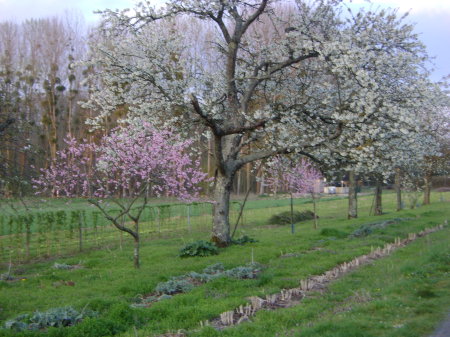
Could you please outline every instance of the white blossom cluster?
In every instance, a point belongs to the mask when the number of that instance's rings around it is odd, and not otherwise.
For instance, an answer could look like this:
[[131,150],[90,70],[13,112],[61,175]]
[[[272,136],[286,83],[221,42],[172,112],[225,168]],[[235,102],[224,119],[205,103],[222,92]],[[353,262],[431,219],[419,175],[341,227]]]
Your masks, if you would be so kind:
[[119,108],[126,109],[129,120],[144,118],[154,125],[189,130],[201,125],[206,128],[205,135],[214,137],[218,170],[231,177],[243,164],[278,154],[289,153],[305,154],[329,167],[347,168],[362,172],[390,173],[397,166],[407,166],[436,151],[430,119],[435,120],[449,101],[438,87],[429,82],[426,67],[428,57],[412,26],[405,23],[396,11],[381,10],[342,14],[341,0],[299,1],[281,8],[277,1],[205,0],[173,0],[157,11],[148,1],[141,2],[133,11],[105,11],[103,23],[99,28],[100,37],[92,46],[92,54],[88,64],[98,70],[93,75],[98,85],[85,106],[100,112],[91,123],[95,125]]

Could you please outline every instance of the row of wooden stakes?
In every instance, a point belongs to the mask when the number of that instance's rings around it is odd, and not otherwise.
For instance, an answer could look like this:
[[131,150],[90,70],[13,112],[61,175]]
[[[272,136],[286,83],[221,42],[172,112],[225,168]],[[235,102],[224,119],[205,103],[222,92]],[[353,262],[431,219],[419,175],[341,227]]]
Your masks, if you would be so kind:
[[387,256],[397,249],[403,247],[419,238],[443,229],[445,225],[440,225],[425,229],[417,233],[411,233],[404,239],[396,238],[393,243],[388,243],[383,247],[371,248],[371,253],[354,258],[349,262],[345,262],[322,274],[301,280],[299,287],[288,289],[284,289],[278,293],[267,295],[264,299],[257,296],[248,297],[249,303],[240,306],[234,310],[224,312],[217,318],[211,321],[201,321],[200,326],[211,326],[220,329],[247,321],[258,311],[262,309],[273,309],[289,307],[298,303],[305,297],[307,292],[316,291],[324,289],[329,282],[333,281],[355,269],[370,262]]

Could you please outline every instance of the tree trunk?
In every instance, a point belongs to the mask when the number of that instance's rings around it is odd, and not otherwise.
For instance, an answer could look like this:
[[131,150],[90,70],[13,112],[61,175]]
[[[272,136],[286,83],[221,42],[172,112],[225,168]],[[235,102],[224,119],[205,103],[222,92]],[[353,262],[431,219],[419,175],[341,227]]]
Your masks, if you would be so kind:
[[83,237],[82,226],[82,222],[81,213],[79,213],[78,231],[79,241],[79,252],[82,252],[83,248]]
[[137,269],[141,268],[140,267],[140,252],[139,254],[140,243],[139,236],[135,237],[134,238],[134,252],[133,259],[134,267]]
[[429,205],[430,203],[431,185],[431,176],[429,175],[425,175],[424,180],[424,194],[423,205]]
[[134,243],[134,250],[133,259],[134,267],[137,269],[141,268],[140,267],[140,242],[139,225],[139,221],[137,218],[134,222],[135,235],[133,235]]
[[374,215],[382,215],[382,183],[380,179],[377,179],[375,191],[375,200],[374,211]]
[[233,173],[224,173],[218,170],[215,186],[214,197],[215,204],[213,206],[213,228],[211,241],[220,247],[227,247],[231,242],[230,232],[229,215],[230,194],[233,181]]
[[348,219],[357,218],[357,191],[356,180],[356,176],[354,171],[349,171],[349,188],[348,197],[349,201],[348,208]]
[[259,195],[263,195],[264,194],[265,186],[265,176],[264,171],[261,171],[260,182],[259,191]]
[[401,185],[401,172],[399,168],[396,169],[395,178],[395,186],[397,205],[397,209],[395,210],[399,211],[402,210],[403,206],[402,204]]
[[[212,147],[212,139],[211,136],[208,140],[207,151],[207,169],[208,177],[212,177],[214,174],[214,169],[212,163],[211,157],[211,153],[209,153],[213,150]],[[208,182],[207,187],[207,195],[210,195],[210,185]]]
[[239,197],[240,196],[241,182],[242,171],[240,170],[239,169],[237,180],[237,186],[236,193]]

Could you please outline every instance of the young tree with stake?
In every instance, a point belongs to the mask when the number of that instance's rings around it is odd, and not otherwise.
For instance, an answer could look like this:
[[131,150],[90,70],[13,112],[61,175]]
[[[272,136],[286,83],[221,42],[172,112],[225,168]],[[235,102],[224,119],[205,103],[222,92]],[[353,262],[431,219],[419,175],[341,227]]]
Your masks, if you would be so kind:
[[[127,233],[133,237],[134,243],[134,266],[139,269],[140,263],[139,249],[140,243],[139,225],[142,214],[148,203],[148,194],[173,196],[186,201],[195,198],[199,191],[199,183],[205,180],[206,176],[200,169],[200,163],[194,160],[189,152],[193,141],[183,140],[170,131],[160,131],[155,129],[148,122],[142,122],[131,127],[127,126],[119,127],[103,138],[99,145],[83,143],[79,143],[72,139],[68,140],[66,149],[58,152],[57,158],[48,169],[42,171],[41,177],[35,181],[35,187],[40,189],[40,192],[55,190],[57,194],[72,197],[81,195],[87,197],[89,202],[98,208],[103,215],[118,229]],[[94,152],[97,164],[93,167],[89,167],[90,159],[90,150]],[[111,208],[112,203],[120,208],[118,213]],[[133,225],[127,225],[124,219],[128,219]],[[127,197],[121,197],[124,191]]]
[[268,164],[267,175],[268,186],[273,190],[285,187],[290,195],[291,227],[292,234],[295,232],[293,210],[293,200],[294,196],[309,194],[313,200],[314,210],[314,228],[318,229],[317,212],[317,207],[316,187],[319,180],[323,178],[321,172],[314,167],[311,162],[305,159],[301,159],[297,161],[292,161],[288,158],[279,156],[273,158],[273,160]]

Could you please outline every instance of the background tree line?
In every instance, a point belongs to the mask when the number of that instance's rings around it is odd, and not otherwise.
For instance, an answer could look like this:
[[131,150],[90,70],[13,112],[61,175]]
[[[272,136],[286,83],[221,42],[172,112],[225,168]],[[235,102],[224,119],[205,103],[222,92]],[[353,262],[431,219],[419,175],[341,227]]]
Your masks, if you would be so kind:
[[[21,23],[7,22],[0,23],[0,193],[4,196],[21,196],[32,193],[30,181],[37,175],[40,168],[47,168],[56,157],[57,151],[65,147],[64,139],[69,137],[93,143],[116,126],[118,120],[127,116],[131,107],[127,104],[116,105],[113,115],[101,116],[96,109],[79,103],[90,99],[94,91],[109,84],[92,75],[103,70],[94,66],[80,65],[80,61],[90,57],[90,47],[105,38],[98,31],[85,25],[82,17],[71,14],[65,16],[28,20]],[[216,46],[210,43],[214,39],[215,29],[214,25],[185,16],[180,16],[173,19],[164,29],[170,33],[170,29],[182,30],[193,40],[186,52],[200,56],[201,62],[193,63],[190,67],[201,69],[214,69],[217,61]],[[267,193],[264,168],[256,169],[252,163],[247,163],[234,176],[233,191],[243,195],[247,190],[261,194]],[[214,141],[203,124],[199,123],[195,128],[190,127],[189,132],[202,159],[202,165],[211,177],[215,175]],[[278,33],[276,25],[266,24],[262,20],[251,26],[251,32],[259,45],[251,46],[252,41],[244,41],[245,48],[257,50],[273,42]],[[417,180],[426,177],[426,183],[430,180],[431,175],[445,171],[447,161],[437,165],[439,157],[429,155],[427,163],[418,164],[409,174]],[[284,29],[289,32],[292,8],[287,5],[277,6],[277,15],[283,23]],[[257,99],[251,101],[249,111],[255,110],[264,105],[263,93],[256,92]],[[259,147],[258,143],[249,143],[241,148],[242,153],[251,153],[252,147]],[[181,62],[182,55],[172,55],[174,63]],[[97,118],[96,128],[85,122]],[[448,153],[448,144],[443,143],[441,153]],[[348,163],[342,167],[342,172],[348,172]],[[207,183],[205,187],[208,193],[211,186]],[[179,115],[184,113],[180,107]],[[258,142],[265,142],[264,137]],[[324,167],[328,172],[330,167]]]
[[[82,16],[70,12],[64,15],[40,19],[31,19],[20,23],[9,21],[0,22],[0,195],[8,197],[32,195],[31,180],[38,175],[41,168],[47,168],[56,157],[56,152],[66,146],[64,139],[72,137],[93,142],[117,125],[117,120],[127,115],[127,106],[119,107],[113,115],[101,120],[102,130],[94,130],[85,122],[97,116],[97,112],[89,108],[83,108],[80,102],[87,100],[94,87],[102,84],[91,82],[87,76],[97,70],[91,67],[83,67],[77,63],[87,58],[89,45],[99,39],[93,28],[87,26]],[[234,191],[238,194],[243,194],[250,189],[252,193],[267,193],[263,170],[255,170],[253,165],[247,164],[238,174],[234,183]],[[211,37],[213,28],[206,25],[201,26],[194,20],[179,18],[179,23],[196,41],[197,48],[192,53],[199,53]],[[195,146],[200,150],[204,169],[210,176],[214,176],[214,159],[211,155],[213,144],[212,139],[199,135]],[[202,66],[214,67],[212,53],[203,55],[204,62]],[[262,33],[268,37],[273,33],[268,26],[262,28]],[[212,188],[208,184],[206,192]]]

